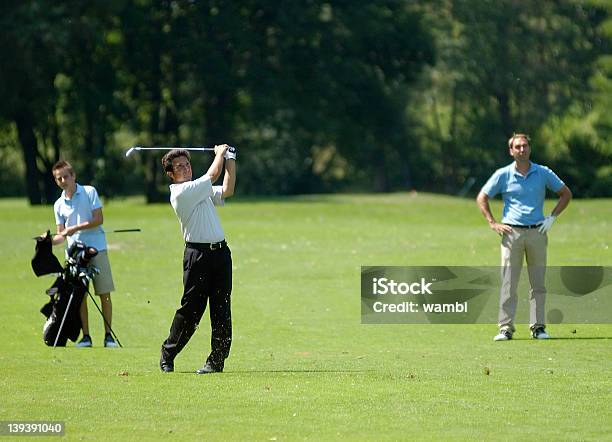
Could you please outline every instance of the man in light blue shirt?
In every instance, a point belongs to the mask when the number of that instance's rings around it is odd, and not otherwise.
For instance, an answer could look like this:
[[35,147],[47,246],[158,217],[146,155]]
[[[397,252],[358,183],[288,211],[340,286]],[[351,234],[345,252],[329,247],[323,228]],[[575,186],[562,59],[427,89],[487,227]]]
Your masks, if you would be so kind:
[[[62,194],[54,204],[54,209],[57,231],[52,240],[54,245],[60,244],[67,238],[69,248],[77,240],[98,250],[98,254],[92,259],[91,264],[99,269],[99,273],[94,279],[93,283],[96,295],[100,296],[106,332],[104,347],[118,347],[111,334],[112,308],[110,292],[114,291],[114,286],[110,264],[107,253],[107,245],[104,231],[102,227],[103,220],[102,205],[95,188],[91,186],[82,186],[76,183],[76,176],[71,165],[66,161],[60,160],[53,166],[52,172],[57,185],[63,190]],[[87,300],[85,296],[81,305],[80,311],[83,333],[83,337],[77,347],[92,347],[92,342],[89,334]]]
[[[544,308],[546,291],[545,284],[547,233],[557,217],[568,205],[572,197],[571,191],[555,173],[547,167],[532,163],[529,159],[531,150],[527,134],[515,134],[508,141],[509,154],[515,159],[513,163],[496,171],[483,187],[476,200],[491,229],[502,236],[501,248],[502,264],[502,284],[500,296],[499,334],[494,337],[495,341],[510,340],[515,332],[514,321],[517,304],[517,289],[524,258],[527,260],[530,285],[530,328],[532,337],[536,339],[548,339],[549,335],[545,332],[545,312]],[[501,223],[497,223],[490,210],[489,198],[502,194],[504,205]],[[559,195],[559,201],[549,216],[544,216],[543,208],[547,188]]]

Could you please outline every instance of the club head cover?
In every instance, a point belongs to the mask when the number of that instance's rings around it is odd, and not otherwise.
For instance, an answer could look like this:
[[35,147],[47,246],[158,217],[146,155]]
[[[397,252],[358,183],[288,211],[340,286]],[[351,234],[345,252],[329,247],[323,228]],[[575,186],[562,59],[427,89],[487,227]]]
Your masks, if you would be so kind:
[[36,276],[40,276],[55,273],[59,273],[63,271],[63,269],[59,261],[52,251],[52,241],[50,231],[47,231],[45,236],[36,237],[35,253],[31,261],[32,268]]

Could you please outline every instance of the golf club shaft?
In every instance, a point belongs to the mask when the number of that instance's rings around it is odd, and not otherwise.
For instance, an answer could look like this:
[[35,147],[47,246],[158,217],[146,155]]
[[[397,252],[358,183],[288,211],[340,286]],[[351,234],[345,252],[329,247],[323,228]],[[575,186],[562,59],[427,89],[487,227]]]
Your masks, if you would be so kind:
[[[137,232],[141,232],[141,229],[139,228],[130,228],[128,229],[122,229],[106,230],[105,233],[118,233]],[[32,239],[36,240],[40,238],[40,236],[36,236],[38,237],[33,237]]]
[[111,334],[116,341],[118,345],[122,348],[123,347],[115,333],[105,317],[102,311],[96,302],[89,289],[87,289],[87,293],[96,307],[102,317],[103,320],[105,324],[108,328]]
[[202,146],[173,147],[163,146],[144,147],[140,146],[133,146],[127,150],[125,156],[127,157],[131,155],[134,151],[149,150],[170,150],[177,149],[199,151],[214,151],[214,147]]
[[74,289],[73,289],[69,298],[66,309],[63,316],[62,320],[53,345],[53,348],[56,348],[59,338],[63,329],[64,324],[71,305],[74,295]]

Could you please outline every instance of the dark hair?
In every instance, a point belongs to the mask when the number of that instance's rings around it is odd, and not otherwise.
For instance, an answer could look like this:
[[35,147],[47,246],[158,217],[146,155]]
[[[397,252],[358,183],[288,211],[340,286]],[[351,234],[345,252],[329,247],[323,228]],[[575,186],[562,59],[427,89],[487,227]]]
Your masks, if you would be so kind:
[[55,171],[60,169],[67,168],[72,175],[74,175],[74,170],[71,164],[67,161],[63,160],[59,160],[53,165],[52,169],[52,173],[56,172]]
[[182,149],[173,149],[167,153],[162,157],[161,162],[163,168],[165,172],[169,172],[173,171],[173,167],[172,162],[175,158],[182,157],[186,157],[190,162],[190,154],[188,150]]

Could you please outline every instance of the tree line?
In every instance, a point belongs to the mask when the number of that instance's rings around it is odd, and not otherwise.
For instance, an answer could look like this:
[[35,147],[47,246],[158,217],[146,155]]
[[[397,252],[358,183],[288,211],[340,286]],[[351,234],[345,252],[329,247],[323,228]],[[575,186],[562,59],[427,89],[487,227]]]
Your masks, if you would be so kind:
[[[61,157],[75,163],[80,181],[95,184],[105,197],[142,193],[150,203],[167,198],[166,182],[159,164],[159,155],[141,153],[127,159],[122,155],[130,145],[186,145],[230,142],[239,147],[240,194],[287,194],[342,191],[385,191],[411,189],[460,194],[474,193],[494,169],[510,162],[504,141],[516,131],[532,134],[533,159],[555,169],[578,196],[610,196],[612,187],[612,108],[611,5],[603,0],[433,0],[429,1],[215,0],[120,0],[96,1],[6,0],[0,6],[0,159],[9,166],[0,178],[0,195],[27,195],[31,204],[51,203],[58,195],[49,168]],[[211,158],[199,153],[193,159],[195,170],[201,170]]]

